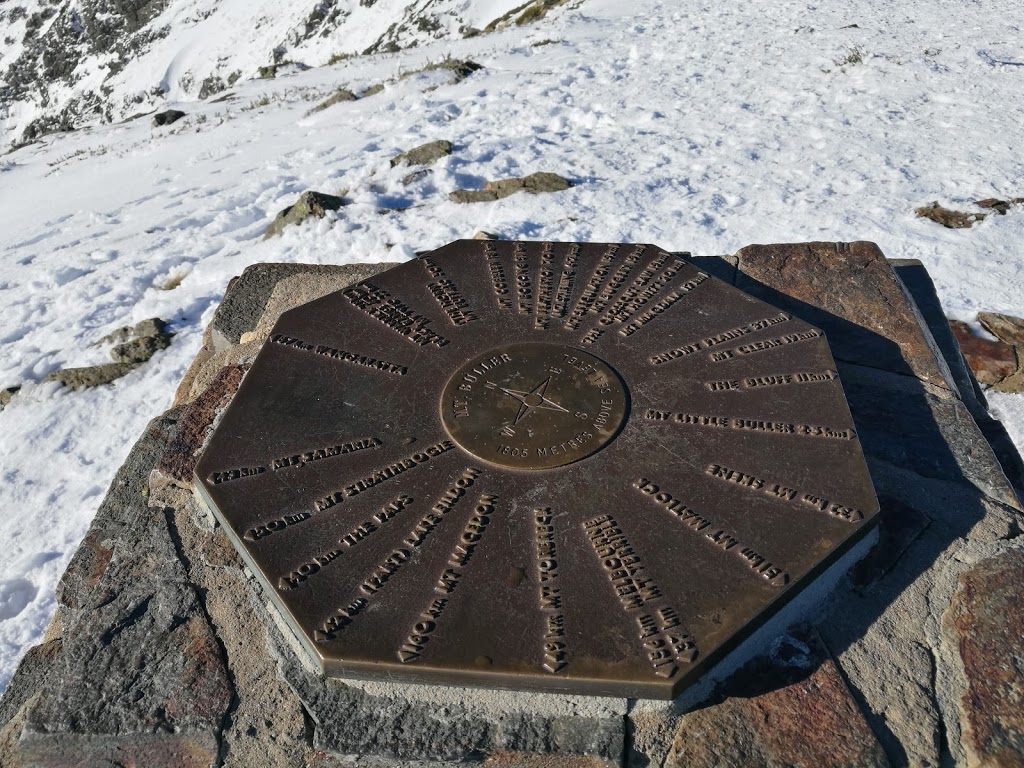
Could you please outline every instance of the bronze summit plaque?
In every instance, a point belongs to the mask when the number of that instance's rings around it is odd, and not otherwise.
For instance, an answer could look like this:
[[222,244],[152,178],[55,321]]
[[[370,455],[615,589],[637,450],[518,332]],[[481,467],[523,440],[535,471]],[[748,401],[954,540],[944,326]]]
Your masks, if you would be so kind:
[[827,341],[819,330],[702,272],[681,256],[645,245],[460,241],[282,315],[196,465],[197,487],[306,650],[329,675],[631,697],[673,698],[858,541],[878,521],[876,500]]

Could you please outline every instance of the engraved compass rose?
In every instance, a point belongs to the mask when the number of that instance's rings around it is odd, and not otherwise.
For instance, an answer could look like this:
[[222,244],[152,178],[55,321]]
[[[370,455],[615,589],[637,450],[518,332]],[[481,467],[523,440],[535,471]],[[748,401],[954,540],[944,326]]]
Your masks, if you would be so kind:
[[512,424],[517,424],[534,408],[546,410],[551,410],[568,413],[568,410],[545,396],[545,391],[552,377],[549,377],[529,392],[524,392],[504,387],[499,387],[505,394],[517,400],[521,403],[519,410]]
[[614,440],[628,413],[628,395],[620,376],[605,361],[579,348],[550,341],[506,345],[489,349],[469,359],[453,373],[442,394],[440,405],[442,422],[455,443],[483,461],[519,469],[545,469],[564,466],[593,455]]

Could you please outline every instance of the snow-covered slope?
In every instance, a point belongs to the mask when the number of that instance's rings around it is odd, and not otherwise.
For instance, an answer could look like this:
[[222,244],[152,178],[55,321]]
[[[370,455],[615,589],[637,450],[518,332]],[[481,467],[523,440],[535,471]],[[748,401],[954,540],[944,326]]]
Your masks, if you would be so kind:
[[0,7],[0,145],[104,120],[109,122],[152,109],[166,100],[203,99],[240,80],[271,74],[282,61],[301,66],[320,66],[335,58],[366,52],[392,51],[442,39],[458,39],[476,33],[513,11],[521,15],[535,0],[296,0],[286,3],[275,0],[6,0]]
[[[874,239],[890,257],[921,258],[929,268],[949,313],[969,320],[979,308],[1022,314],[1024,211],[1019,207],[967,230],[948,230],[913,215],[913,208],[936,199],[954,207],[978,198],[1024,196],[1020,127],[1024,122],[1024,5],[982,0],[871,0],[853,5],[837,0],[699,4],[649,0],[589,0],[577,8],[560,6],[539,23],[466,39],[448,39],[401,52],[357,57],[330,66],[234,84],[228,101],[175,102],[190,114],[167,129],[139,120],[52,135],[0,159],[0,386],[25,385],[0,417],[0,687],[52,616],[54,587],[126,453],[148,419],[166,408],[229,278],[257,261],[336,263],[401,259],[485,228],[507,238],[649,242],[701,254],[728,254],[751,242]],[[105,362],[107,351],[90,346],[110,330],[155,315],[171,320],[174,343],[142,367],[108,387],[76,393],[34,383],[56,368]],[[560,172],[577,183],[565,192],[468,205],[451,203],[446,193],[490,179],[536,171]],[[347,193],[354,202],[330,217],[260,240],[273,215],[307,189]],[[408,187],[401,182],[409,169],[389,167],[392,155],[433,139],[450,139],[456,151]],[[455,84],[443,69],[397,79],[447,55],[475,60],[485,67]],[[384,91],[307,116],[308,109],[341,86],[357,92],[384,82]],[[1024,446],[1024,411],[1012,395],[995,400]],[[196,48],[181,49],[182,71],[208,37],[197,36]],[[158,82],[170,65],[152,69]]]

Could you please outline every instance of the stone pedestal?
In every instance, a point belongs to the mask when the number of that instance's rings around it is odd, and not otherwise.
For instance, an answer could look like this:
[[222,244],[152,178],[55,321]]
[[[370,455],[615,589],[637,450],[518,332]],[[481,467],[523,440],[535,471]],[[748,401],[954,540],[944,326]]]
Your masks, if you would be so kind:
[[389,265],[330,267],[256,264],[232,282],[171,409],[152,421],[117,476],[96,518],[58,587],[59,611],[42,644],[29,652],[0,703],[0,764],[7,766],[341,766],[450,765],[468,762],[497,766],[712,766],[1021,765],[1024,760],[1024,656],[1019,576],[1024,565],[1024,515],[1011,481],[1024,478],[1018,457],[959,355],[926,272],[917,262],[888,262],[872,243],[748,246],[732,257],[697,257],[697,266],[821,328],[828,335],[882,507],[879,542],[799,624],[774,630],[764,647],[726,679],[671,703],[322,679],[313,671],[226,539],[191,492],[192,468],[212,425],[233,394],[280,312],[370,276]]

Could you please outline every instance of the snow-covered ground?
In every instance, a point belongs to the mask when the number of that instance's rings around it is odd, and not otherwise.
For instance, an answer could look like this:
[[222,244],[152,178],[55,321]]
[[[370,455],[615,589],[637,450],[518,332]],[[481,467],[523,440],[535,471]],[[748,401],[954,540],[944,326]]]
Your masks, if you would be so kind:
[[[950,316],[972,320],[979,309],[1024,314],[1024,206],[967,230],[948,230],[913,215],[913,208],[935,200],[962,208],[970,199],[1024,196],[1021,126],[1024,122],[1024,5],[986,0],[898,0],[720,3],[588,0],[574,9],[564,5],[536,25],[239,84],[230,102],[178,104],[189,116],[168,128],[151,128],[148,118],[53,136],[0,159],[0,386],[24,385],[0,419],[0,690],[27,648],[39,640],[54,610],[53,589],[121,462],[148,419],[166,408],[230,277],[257,261],[335,263],[398,260],[485,228],[507,238],[649,242],[698,254],[728,254],[751,242],[873,239],[890,257],[919,258],[928,266]],[[152,316],[168,319],[177,335],[171,347],[111,386],[78,393],[32,383],[57,368],[103,363],[109,352],[90,345],[112,329]],[[566,192],[471,205],[449,203],[448,191],[534,170],[559,172],[578,183]],[[264,242],[260,238],[273,215],[307,189],[347,193],[355,202],[335,215]],[[457,150],[411,187],[400,182],[409,169],[389,167],[392,155],[432,139],[451,139]],[[448,55],[479,61],[485,68],[454,85],[440,72],[395,78]],[[307,110],[338,86],[358,90],[386,80],[384,92],[305,117]],[[1024,408],[1021,397],[991,398],[1020,446],[1024,446]]]

